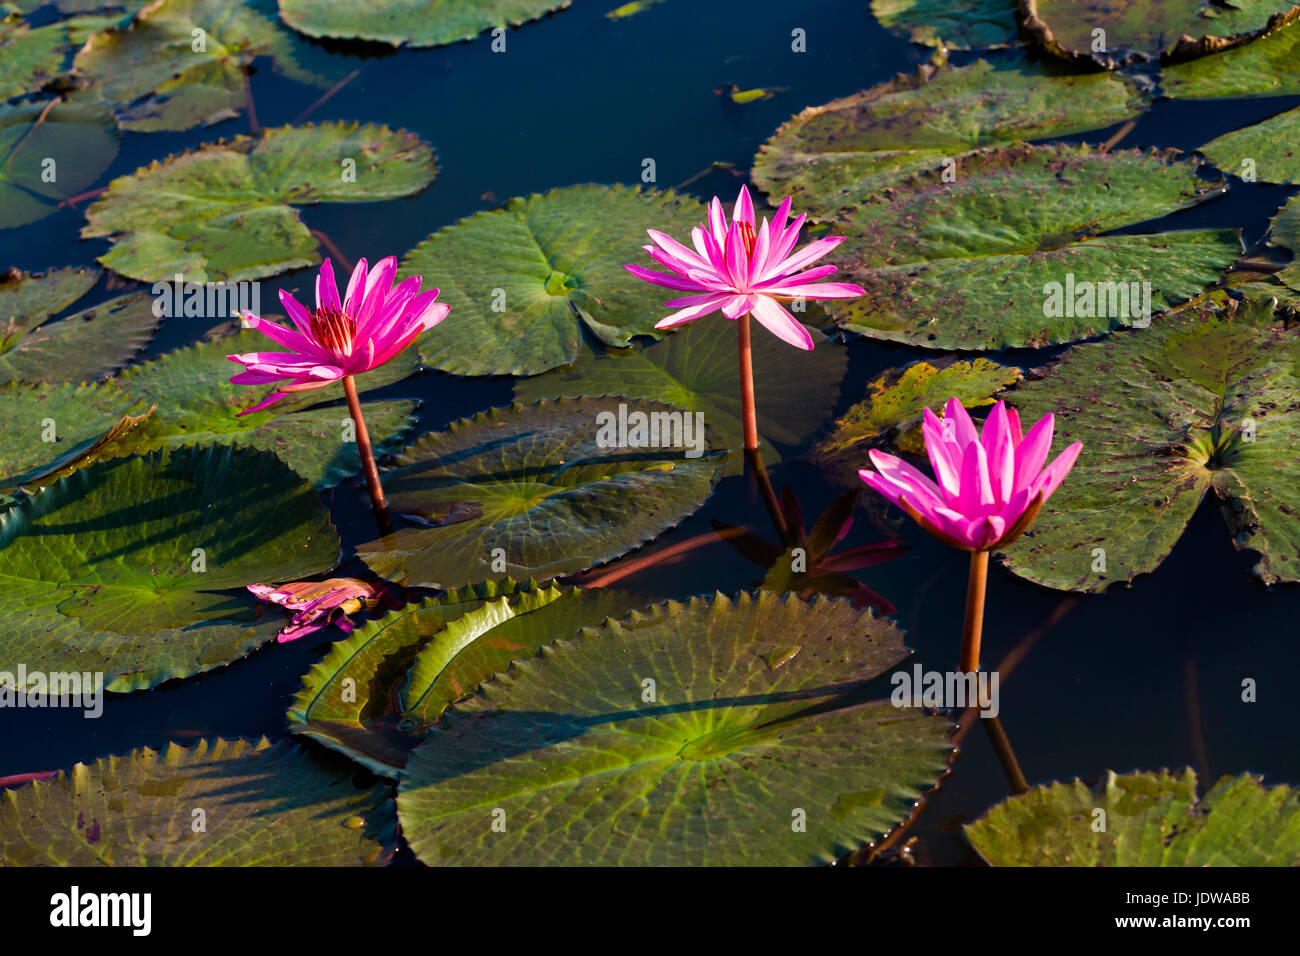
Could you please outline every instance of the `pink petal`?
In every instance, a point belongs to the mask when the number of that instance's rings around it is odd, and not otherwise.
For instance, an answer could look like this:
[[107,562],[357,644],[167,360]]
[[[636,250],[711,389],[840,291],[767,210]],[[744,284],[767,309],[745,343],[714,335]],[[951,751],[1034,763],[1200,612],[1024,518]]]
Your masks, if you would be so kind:
[[341,311],[337,288],[330,259],[326,257],[322,263],[316,281],[316,297],[318,309],[330,309],[336,311]]
[[655,271],[638,266],[625,264],[624,268],[636,277],[655,284],[680,291],[704,291],[699,284],[688,279]]
[[655,326],[656,329],[671,328],[694,320],[715,312],[721,307],[723,302],[731,298],[725,293],[719,293],[710,296],[704,301],[697,305],[682,309],[658,321]]
[[784,342],[804,350],[813,350],[814,342],[805,327],[800,323],[780,304],[767,296],[753,296],[752,314],[763,326]]
[[733,208],[732,220],[733,224],[737,222],[746,222],[753,225],[755,221],[753,205],[746,186],[742,184],[738,198]]
[[342,311],[351,316],[356,316],[363,297],[368,273],[368,263],[364,257],[359,260],[354,268],[349,281],[342,307]]

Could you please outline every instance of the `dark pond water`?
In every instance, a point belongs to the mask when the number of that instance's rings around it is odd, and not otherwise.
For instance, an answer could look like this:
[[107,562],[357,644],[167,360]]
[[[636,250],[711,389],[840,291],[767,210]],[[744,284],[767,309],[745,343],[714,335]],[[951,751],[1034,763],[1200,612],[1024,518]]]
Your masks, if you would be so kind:
[[[327,233],[349,259],[404,253],[434,230],[514,196],[582,182],[638,182],[644,158],[654,158],[660,188],[693,180],[685,189],[701,198],[733,196],[757,148],[791,113],[914,69],[929,53],[888,34],[872,19],[865,1],[672,0],[619,23],[603,17],[614,1],[575,0],[573,8],[509,34],[507,53],[491,54],[489,38],[427,51],[396,53],[369,45],[331,43],[325,48],[361,73],[310,117],[374,121],[413,130],[436,148],[440,172],[434,184],[416,197],[388,203],[305,207],[307,225]],[[1030,783],[1191,764],[1206,775],[1255,771],[1271,782],[1300,782],[1300,755],[1291,738],[1291,678],[1296,672],[1300,587],[1263,588],[1250,575],[1252,555],[1235,552],[1215,501],[1206,501],[1167,561],[1131,588],[1082,598],[1038,588],[993,568],[983,645],[986,666],[1033,642],[1002,687],[1002,721]],[[85,721],[77,711],[9,711],[0,734],[0,774],[60,768],[101,755],[201,736],[284,736],[286,704],[334,631],[263,650],[225,670],[109,701],[101,720]],[[926,668],[956,668],[967,559],[933,541],[909,522],[873,529],[861,509],[847,546],[897,533],[912,549],[904,558],[862,573],[864,582],[894,602],[909,645]],[[965,738],[950,773],[912,828],[919,861],[975,862],[954,827],[1007,796],[1008,786],[986,738],[977,730]],[[1290,100],[1156,104],[1122,145],[1190,148],[1296,104]],[[0,262],[27,270],[90,263],[106,244],[78,239],[85,206],[0,235]],[[756,583],[758,570],[722,544],[626,581],[642,593],[679,598],[714,589],[730,592]],[[464,379],[427,371],[375,394],[422,399],[421,431],[511,399],[509,379]],[[1242,227],[1248,248],[1290,192],[1234,180],[1225,196],[1171,218],[1174,227]],[[743,478],[728,478],[700,512],[658,541],[655,548],[706,532],[713,517],[771,534],[765,510]],[[120,155],[103,182],[179,149],[248,130],[245,118],[182,134],[126,135]],[[263,69],[251,79],[259,121],[264,127],[292,122],[321,94]],[[870,377],[918,357],[914,350],[850,338],[850,364],[838,410],[862,398]],[[787,461],[771,473],[774,483],[795,488],[806,515],[815,515],[840,492],[788,449]],[[353,482],[332,493],[334,515],[349,545],[371,536],[364,493]],[[207,328],[189,319],[165,319],[145,358],[197,339]],[[726,84],[790,88],[772,100],[739,106],[712,92]],[[304,270],[263,282],[264,304],[283,287],[308,296],[313,272]],[[1012,364],[1039,365],[1054,352],[990,355]],[[1258,680],[1258,703],[1242,703],[1239,689],[1246,676]],[[807,30],[807,54],[789,52],[794,27]]]

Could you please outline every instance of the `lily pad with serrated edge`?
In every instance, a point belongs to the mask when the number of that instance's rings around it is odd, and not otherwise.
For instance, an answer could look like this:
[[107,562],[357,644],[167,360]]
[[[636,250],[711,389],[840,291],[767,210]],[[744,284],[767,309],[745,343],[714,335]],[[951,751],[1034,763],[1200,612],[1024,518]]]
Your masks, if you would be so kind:
[[1187,62],[1170,65],[1162,73],[1160,82],[1162,94],[1174,99],[1212,99],[1246,96],[1268,96],[1300,93],[1300,23],[1293,23],[1250,43]]
[[[1171,154],[1133,150],[1107,153],[1084,145],[1019,146],[970,153],[959,165],[956,182],[943,183],[938,176],[916,177],[876,200],[864,202],[839,218],[833,232],[848,237],[832,254],[843,278],[868,290],[861,298],[827,303],[826,309],[842,327],[869,336],[928,348],[968,350],[1050,346],[1090,337],[1133,323],[1144,282],[1151,282],[1150,307],[1152,314],[1195,295],[1217,279],[1240,254],[1239,230],[1192,230],[1146,234],[1115,234],[1117,230],[1184,209],[1215,193],[1214,185],[1197,178],[1195,163],[1175,161]],[[1091,308],[1078,297],[1083,282],[1094,289]],[[1075,289],[1073,316],[1066,302],[1069,287]],[[1137,282],[1138,297],[1118,295],[1132,289]]]
[[644,262],[648,227],[684,238],[707,217],[705,207],[689,197],[622,186],[580,185],[512,199],[502,208],[476,214],[429,236],[403,259],[398,277],[417,274],[434,279],[456,319],[456,334],[427,338],[420,346],[423,359],[429,366],[461,375],[534,375],[571,363],[583,352],[583,337],[588,334],[607,347],[627,347],[634,336],[664,337],[653,325],[671,312],[661,304],[674,296],[629,274],[623,264]]
[[[372,866],[388,864],[397,845],[396,824],[389,787],[379,783],[364,789],[351,782],[356,770],[335,758],[325,759],[289,742],[210,739],[186,748],[172,742],[159,752],[145,746],[122,756],[108,756],[17,788],[0,791],[0,866]],[[203,810],[203,828],[195,827],[195,808]]]
[[50,463],[68,455],[75,457],[92,445],[126,416],[143,412],[133,401],[114,388],[87,384],[75,385],[69,383],[32,385],[16,382],[0,383],[0,488],[11,488]]
[[245,591],[245,584],[293,579],[328,571],[339,561],[340,541],[317,494],[268,452],[209,445],[164,451],[147,456],[110,459],[75,472],[0,515],[0,580],[11,603],[0,639],[0,661],[26,661],[28,672],[104,671],[106,688],[117,693],[140,689],[228,664],[274,636],[283,619]]
[[11,228],[36,222],[55,212],[60,202],[83,191],[97,180],[111,165],[119,150],[120,134],[111,115],[101,107],[50,100],[26,102],[0,106],[0,228]]
[[760,148],[754,160],[753,181],[775,200],[791,194],[796,209],[824,220],[916,175],[927,174],[940,184],[946,171],[963,174],[944,165],[975,148],[1073,134],[1106,127],[1139,115],[1145,102],[1134,81],[1108,73],[1059,75],[1024,60],[990,62],[979,60],[961,67],[923,65],[916,74],[904,75],[821,106],[809,107],[789,120]]
[[148,344],[158,324],[158,318],[153,311],[154,300],[146,292],[135,292],[102,302],[59,320],[41,325],[15,340],[0,344],[0,381],[19,380],[30,382],[81,382],[105,377],[126,364]]
[[[907,658],[901,634],[889,620],[857,611],[846,601],[814,601],[762,592],[662,604],[555,642],[481,686],[475,696],[451,707],[410,759],[398,793],[399,820],[416,857],[432,865],[793,865],[823,863],[878,838],[901,823],[946,770],[953,726],[947,718],[877,700],[846,707],[842,695]],[[492,824],[504,812],[505,828]]]
[[[90,85],[77,95],[105,103],[115,111],[123,128],[137,132],[179,131],[233,117],[243,110],[247,102],[246,71],[257,57],[273,56],[276,68],[298,82],[321,82],[295,63],[291,38],[274,19],[244,0],[169,0],[144,7],[127,25],[97,33],[79,50],[74,62],[75,73]],[[193,49],[201,41],[203,50]]]
[[[547,401],[495,409],[453,423],[440,432],[426,434],[395,457],[396,466],[381,477],[391,511],[419,522],[423,527],[398,529],[395,534],[358,546],[358,554],[378,575],[410,585],[452,588],[479,581],[534,578],[540,580],[583,571],[628,552],[662,534],[699,508],[711,493],[726,454],[707,445],[699,457],[688,458],[682,448],[600,446],[606,436],[614,442],[619,404],[628,400],[610,397]],[[670,416],[684,412],[662,403],[642,400],[632,403],[629,411]],[[616,423],[608,435],[601,434],[603,423]]]
[[[515,400],[525,402],[544,398],[611,395],[657,400],[703,415],[704,424],[716,433],[732,453],[722,474],[742,474],[744,467],[740,378],[733,328],[708,319],[687,325],[649,348],[612,351],[599,357],[581,356],[573,366],[515,383]],[[799,351],[764,331],[753,336],[751,350],[756,384],[757,422],[764,463],[775,464],[781,459],[772,441],[795,446],[817,430],[833,411],[848,364],[847,350],[819,333],[810,332],[817,346],[810,352]]]
[[881,445],[891,433],[897,448],[913,454],[924,455],[924,440],[919,427],[925,408],[941,408],[949,398],[956,397],[969,409],[993,404],[995,393],[1021,379],[1020,368],[996,364],[982,357],[939,365],[924,361],[912,363],[904,368],[887,370],[869,384],[869,396],[851,407],[834,424],[830,432],[814,446],[809,457],[829,474],[850,487],[859,487],[858,470],[869,465],[868,450]]
[[1262,122],[1230,132],[1200,146],[1198,150],[1223,172],[1237,174],[1250,181],[1289,184],[1300,182],[1300,148],[1295,145],[1296,139],[1300,134],[1300,108],[1284,112]]
[[137,415],[125,414],[103,433],[65,447],[53,458],[23,472],[11,473],[0,479],[0,502],[9,497],[5,492],[19,490],[29,494],[35,489],[45,486],[80,469],[104,460],[128,454],[127,447],[133,433],[139,430],[156,408],[150,407]]
[[317,242],[293,207],[324,202],[367,202],[412,195],[427,186],[437,173],[432,150],[415,134],[372,124],[339,122],[267,129],[256,137],[240,136],[172,156],[112,181],[103,195],[87,210],[83,238],[108,237],[114,244],[98,261],[120,273],[148,281],[170,281],[175,273],[195,282],[256,279],[318,262]]
[[1270,221],[1269,244],[1289,250],[1295,258],[1274,275],[1293,289],[1300,289],[1300,205],[1293,196],[1282,207]]
[[[1196,773],[1188,767],[1181,772],[1138,772],[1122,775],[1109,771],[1093,789],[1078,780],[1041,786],[1002,802],[964,830],[968,838],[984,859],[995,866],[1118,866],[1143,867],[1238,866],[1300,866],[1300,794],[1288,786],[1264,787],[1260,778],[1249,774],[1223,778],[1198,802]],[[1097,829],[1098,811],[1104,811],[1105,828]]]
[[288,712],[289,728],[347,755],[382,776],[398,777],[410,752],[450,702],[469,693],[513,660],[533,655],[541,644],[626,612],[636,602],[624,592],[599,589],[591,592],[504,582],[499,586],[492,582],[458,590],[392,612],[358,628],[349,638],[334,645],[324,659],[307,675]]
[[1153,320],[1152,325],[1069,350],[1040,380],[1026,382],[1005,396],[1026,424],[1054,412],[1057,448],[1079,439],[1084,445],[1076,465],[1026,534],[1005,552],[1007,566],[1014,574],[1052,588],[1092,592],[1154,570],[1172,549],[1208,491],[1218,496],[1236,548],[1259,552],[1255,573],[1267,583],[1300,580],[1300,518],[1294,509],[1300,487],[1300,329],[1274,316],[1271,302],[1232,303],[1229,310],[1187,309]]
[[411,0],[279,0],[280,16],[286,24],[310,36],[365,40],[386,43],[393,46],[432,47],[468,40],[491,28],[515,26],[568,6],[571,0]]
[[59,75],[71,51],[67,28],[61,22],[33,28],[21,19],[11,18],[0,23],[0,101],[38,90]]
[[1287,0],[1234,0],[1229,4],[1210,0],[1098,0],[1084,4],[1073,0],[1019,0],[1024,30],[1034,44],[1055,55],[1075,62],[1096,63],[1108,68],[1143,60],[1182,61],[1228,49],[1275,31],[1300,17],[1300,7]]
[[[251,329],[195,344],[126,370],[112,383],[133,402],[159,406],[153,417],[132,439],[130,448],[140,451],[210,442],[237,444],[271,451],[317,488],[330,488],[360,471],[361,464],[347,406],[333,403],[344,397],[341,383],[289,396],[263,410],[240,416],[274,391],[274,386],[232,385],[229,379],[243,369],[226,356],[279,348],[264,335]],[[401,448],[403,437],[415,424],[416,400],[363,401],[362,411],[377,455]],[[384,365],[355,379],[362,394],[402,379],[419,370],[418,358],[410,349]]]
[[1017,0],[871,0],[871,11],[882,25],[897,35],[908,37],[914,43],[957,50],[1004,47],[1015,44],[1017,37]]

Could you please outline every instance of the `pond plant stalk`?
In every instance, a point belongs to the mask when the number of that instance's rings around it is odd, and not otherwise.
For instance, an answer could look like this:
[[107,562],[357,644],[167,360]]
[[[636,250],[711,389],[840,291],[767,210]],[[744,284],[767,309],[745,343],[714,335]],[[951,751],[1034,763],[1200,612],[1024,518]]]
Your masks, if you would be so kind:
[[370,496],[375,517],[381,535],[391,534],[392,526],[387,500],[383,491],[372,445],[364,419],[353,375],[346,375],[342,380],[350,415],[354,424],[355,438],[363,469],[366,486]]

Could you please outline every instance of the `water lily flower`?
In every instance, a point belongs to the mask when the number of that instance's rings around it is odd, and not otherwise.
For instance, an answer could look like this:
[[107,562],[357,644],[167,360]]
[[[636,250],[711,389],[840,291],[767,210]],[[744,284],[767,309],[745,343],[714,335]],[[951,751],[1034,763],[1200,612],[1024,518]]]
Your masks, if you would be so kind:
[[281,631],[277,638],[278,642],[288,642],[321,629],[332,623],[349,635],[354,628],[347,615],[374,608],[386,602],[396,605],[396,599],[391,589],[354,578],[332,578],[322,581],[293,582],[276,586],[260,584],[247,585],[248,590],[260,599],[281,605],[295,612],[290,624]]
[[738,325],[745,449],[758,448],[748,319],[751,314],[781,340],[807,351],[815,346],[806,328],[781,303],[807,298],[840,299],[861,296],[865,290],[854,284],[817,281],[838,271],[830,264],[807,268],[842,242],[844,237],[824,237],[794,252],[806,214],[789,221],[792,199],[787,196],[770,222],[766,217],[758,224],[747,188],[742,186],[729,223],[720,200],[715,195],[708,208],[708,220],[692,230],[693,250],[658,230],[646,230],[653,243],[643,247],[668,273],[629,264],[624,267],[636,277],[689,295],[666,302],[665,306],[679,310],[656,323],[656,329],[672,328],[719,311]]
[[280,290],[280,300],[295,328],[291,329],[244,311],[246,323],[289,351],[235,354],[227,357],[246,368],[231,378],[232,384],[280,384],[270,398],[238,414],[255,412],[293,393],[316,389],[341,380],[355,429],[355,436],[380,532],[387,533],[391,527],[370,439],[363,418],[354,376],[381,366],[410,346],[423,332],[444,320],[450,307],[436,302],[438,288],[420,293],[421,277],[413,275],[395,286],[396,258],[391,256],[380,260],[372,271],[361,258],[351,275],[344,298],[340,301],[330,259],[323,260],[316,281],[316,309],[310,312],[287,291]]
[[629,272],[645,281],[693,294],[664,303],[679,310],[655,324],[658,329],[671,328],[719,311],[731,321],[752,314],[762,325],[783,341],[807,351],[815,346],[805,327],[780,304],[799,298],[851,298],[863,295],[864,289],[854,284],[816,281],[837,271],[834,265],[806,268],[836,247],[845,237],[827,237],[814,241],[797,252],[792,252],[806,218],[805,213],[788,223],[792,200],[787,196],[772,219],[757,224],[748,188],[742,186],[729,223],[720,200],[715,196],[709,206],[707,222],[692,230],[693,250],[655,229],[646,230],[654,244],[643,247],[655,261],[672,271],[668,274],[634,265],[624,265]]
[[244,311],[243,315],[248,325],[290,351],[245,353],[227,356],[247,369],[231,378],[233,384],[279,384],[273,396],[240,414],[255,412],[293,393],[320,388],[383,365],[411,345],[421,333],[443,321],[450,307],[436,302],[439,289],[419,293],[421,278],[415,275],[394,286],[397,258],[390,256],[380,260],[371,271],[363,257],[352,272],[344,298],[340,301],[330,259],[323,260],[316,281],[316,309],[310,312],[290,293],[282,289],[278,296],[295,328],[289,328]]
[[1053,436],[1054,417],[1049,413],[1023,436],[1018,414],[999,400],[986,420],[982,433],[978,433],[965,407],[954,397],[947,404],[943,421],[926,408],[922,425],[927,452],[938,483],[898,457],[874,450],[868,453],[877,471],[860,470],[861,480],[904,510],[928,532],[953,547],[968,551],[989,551],[1009,545],[1023,533],[1072,468],[1083,446],[1079,441],[1071,445],[1044,469]]
[[943,421],[926,408],[923,425],[926,451],[938,482],[895,456],[872,450],[869,454],[876,471],[860,470],[861,480],[904,510],[932,535],[955,548],[972,552],[961,657],[963,671],[978,671],[989,552],[1011,544],[1030,526],[1041,508],[1067,476],[1081,452],[1081,441],[1065,448],[1050,465],[1045,465],[1054,433],[1054,415],[1045,415],[1024,435],[1017,412],[998,401],[979,432],[958,398],[948,400]]

